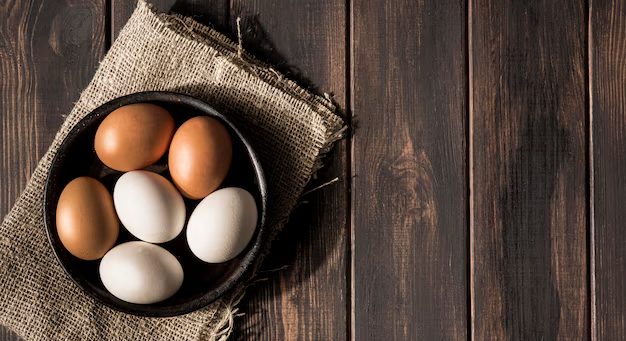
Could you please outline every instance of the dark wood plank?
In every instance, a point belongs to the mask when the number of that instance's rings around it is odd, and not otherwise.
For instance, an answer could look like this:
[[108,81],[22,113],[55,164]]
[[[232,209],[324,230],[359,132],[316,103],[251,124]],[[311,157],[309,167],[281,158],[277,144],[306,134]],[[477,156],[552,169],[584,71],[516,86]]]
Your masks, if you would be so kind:
[[[312,183],[310,189],[336,177],[342,179],[339,183],[320,189],[303,198],[308,204],[301,205],[294,213],[289,224],[280,235],[264,265],[265,271],[288,266],[283,271],[261,273],[258,278],[268,278],[250,289],[248,295],[239,308],[244,315],[236,320],[236,329],[231,340],[347,340],[348,291],[347,274],[347,216],[346,141],[337,144],[327,166]],[[342,109],[346,104],[346,16],[345,1],[331,0],[316,1],[308,0],[296,3],[286,0],[278,1],[253,0],[249,1],[214,2],[178,1],[170,10],[192,16],[205,24],[209,24],[231,37],[237,37],[236,17],[240,17],[244,48],[306,86],[314,90],[321,89],[334,93],[334,99]],[[134,0],[113,0],[113,34],[119,32],[134,7]],[[169,8],[168,1],[162,1],[160,9],[166,12]]]
[[593,213],[592,217],[591,247],[595,253],[592,276],[592,296],[595,308],[592,312],[592,340],[614,340],[623,339],[626,329],[626,269],[624,264],[626,257],[626,230],[623,225],[626,220],[626,211],[624,207],[626,182],[626,75],[623,63],[626,57],[626,0],[614,1],[591,1],[590,30],[591,36],[590,75],[592,119],[592,161],[593,171],[591,179]]
[[467,14],[465,1],[451,0],[383,0],[379,1],[355,0],[352,4],[352,106],[354,129],[352,162],[353,178],[352,186],[353,286],[354,340],[466,340],[468,336],[468,260],[467,107]]
[[472,132],[472,257],[471,261],[473,336],[474,340],[583,340],[589,337],[589,306],[587,260],[587,223],[588,205],[586,144],[587,140],[587,28],[586,1],[563,2],[543,1],[484,1],[472,0],[470,6],[470,88]]
[[[173,12],[194,17],[194,19],[206,25],[212,26],[223,33],[229,32],[229,22],[228,18],[229,10],[229,0],[213,0],[209,1],[203,0],[150,0],[149,2],[162,12]],[[137,0],[110,0],[111,4],[110,17],[111,17],[110,32],[112,38],[115,38],[137,6]]]
[[[265,270],[288,266],[284,271],[264,275],[270,277],[252,289],[240,308],[245,314],[240,321],[232,340],[346,340],[348,323],[348,266],[347,189],[346,140],[337,144],[327,165],[309,187],[314,187],[337,177],[341,181],[301,198],[306,202],[293,213],[289,223],[274,243],[272,252],[264,265]],[[231,5],[231,36],[237,37],[236,18],[240,17],[244,48],[275,67],[289,77],[319,93],[325,91],[334,93],[334,99],[341,109],[346,108],[346,0],[232,0]]]
[[[23,0],[15,1],[9,0],[0,5],[0,89],[0,208],[0,218],[6,215],[26,184],[39,159],[47,149],[63,120],[63,115],[69,113],[80,92],[89,82],[105,49],[105,0]],[[1,335],[0,340],[12,340],[11,334]]]

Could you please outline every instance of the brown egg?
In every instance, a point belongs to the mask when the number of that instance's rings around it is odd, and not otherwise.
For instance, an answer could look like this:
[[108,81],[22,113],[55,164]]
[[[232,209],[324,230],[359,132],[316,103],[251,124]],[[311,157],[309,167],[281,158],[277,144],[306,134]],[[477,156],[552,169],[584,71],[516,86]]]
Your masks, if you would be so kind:
[[188,120],[177,130],[172,140],[170,147],[168,165],[173,182],[179,190],[185,197],[193,199],[201,199],[217,189],[224,180],[229,170],[232,159],[232,144],[230,136],[226,128],[216,119],[205,116],[199,116]]
[[95,179],[88,177],[80,177],[73,180],[65,187],[60,196],[57,207],[56,216],[56,224],[59,237],[64,247],[73,255],[84,260],[95,260],[103,257],[105,253],[113,247],[119,234],[119,221],[115,212],[112,197],[104,186]]
[[175,130],[174,120],[167,110],[159,106],[148,103],[141,103],[123,106],[110,113],[101,123],[96,133],[95,140],[95,151],[102,162],[109,167],[121,171],[128,171],[142,169],[154,163],[166,152]]

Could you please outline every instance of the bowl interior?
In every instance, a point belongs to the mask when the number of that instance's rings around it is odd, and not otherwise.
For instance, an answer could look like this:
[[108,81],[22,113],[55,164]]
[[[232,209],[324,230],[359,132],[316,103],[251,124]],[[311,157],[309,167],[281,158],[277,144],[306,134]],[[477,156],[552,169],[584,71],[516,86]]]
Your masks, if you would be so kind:
[[[206,103],[189,96],[166,92],[145,92],[130,95],[116,99],[101,106],[78,123],[63,142],[51,166],[46,184],[44,206],[46,228],[52,248],[59,262],[74,282],[90,295],[104,304],[121,311],[143,316],[173,316],[191,312],[209,304],[235,285],[254,261],[262,240],[267,195],[265,182],[259,161],[248,142],[230,120]],[[86,261],[76,258],[65,249],[58,236],[56,225],[56,209],[60,193],[70,181],[80,176],[90,176],[100,181],[111,193],[116,181],[123,173],[105,166],[98,158],[94,150],[94,139],[97,128],[108,114],[119,107],[134,103],[154,103],[167,109],[175,120],[177,127],[191,117],[206,115],[220,120],[229,131],[233,145],[233,158],[230,170],[221,188],[234,186],[246,189],[255,198],[259,214],[256,232],[246,249],[234,259],[220,264],[210,264],[202,262],[191,253],[186,240],[186,224],[180,235],[170,242],[158,244],[172,253],[181,263],[185,275],[183,285],[173,297],[159,303],[147,305],[132,304],[118,299],[105,289],[100,279],[98,271],[100,260]],[[168,169],[166,153],[160,160],[146,169],[162,175],[171,181]],[[132,236],[121,224],[117,244],[138,239]],[[200,200],[185,199],[187,219]]]

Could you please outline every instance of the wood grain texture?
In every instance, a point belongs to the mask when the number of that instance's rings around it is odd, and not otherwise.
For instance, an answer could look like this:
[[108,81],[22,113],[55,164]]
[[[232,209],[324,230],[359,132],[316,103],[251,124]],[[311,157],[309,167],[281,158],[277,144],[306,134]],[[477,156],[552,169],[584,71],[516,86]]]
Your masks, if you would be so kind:
[[[6,215],[26,184],[38,161],[47,149],[63,120],[63,115],[68,114],[81,91],[89,82],[105,49],[105,0],[26,0],[14,1],[3,1],[0,7],[0,196],[0,218]],[[4,334],[0,340],[13,338]]]
[[[310,184],[310,189],[338,177],[339,182],[312,193],[302,198],[303,203],[291,216],[289,223],[278,237],[263,267],[268,270],[288,266],[281,271],[260,276],[269,278],[253,287],[239,309],[246,314],[240,320],[232,340],[346,340],[348,323],[348,267],[347,188],[346,141],[341,141],[335,145],[326,166]],[[334,94],[334,99],[341,109],[346,108],[346,17],[346,1],[339,0],[232,0],[231,5],[231,36],[237,36],[236,18],[240,17],[244,48],[275,67],[290,78],[320,94],[324,91]]]
[[[279,236],[263,267],[265,271],[285,267],[284,271],[259,273],[259,278],[265,279],[250,289],[238,310],[245,315],[238,318],[231,340],[345,340],[347,336],[347,234],[347,218],[346,141],[337,144],[326,166],[308,188],[312,188],[336,177],[340,177],[340,182],[314,192],[303,198],[303,204],[293,213],[289,224]],[[307,0],[296,3],[287,0],[275,1],[260,0],[223,2],[177,1],[173,6],[169,0],[154,4],[162,11],[172,11],[191,16],[231,37],[237,37],[236,17],[240,17],[244,47],[261,59],[270,63],[289,77],[318,92],[317,88],[334,93],[334,99],[341,108],[345,108],[346,94],[346,18],[345,1],[329,0]],[[112,34],[117,34],[132,12],[135,0],[114,0]]]
[[592,187],[593,193],[592,202],[594,206],[592,230],[592,247],[595,251],[595,280],[592,287],[595,291],[595,323],[592,327],[593,340],[622,340],[626,331],[626,250],[624,246],[626,242],[626,210],[624,206],[626,199],[626,118],[626,75],[624,65],[626,58],[626,1],[591,1],[590,25],[591,39],[590,72],[593,144],[592,145],[593,170]]
[[484,1],[472,0],[470,6],[470,73],[473,169],[472,180],[472,297],[473,339],[478,340],[581,340],[589,338],[589,306],[587,262],[587,220],[588,206],[586,145],[587,141],[587,17],[585,1],[552,2],[548,1]]
[[468,253],[467,114],[467,14],[465,1],[437,0],[384,0],[378,1],[356,0],[352,2],[352,107],[354,128],[352,161],[353,311],[353,340],[466,340],[468,336]]

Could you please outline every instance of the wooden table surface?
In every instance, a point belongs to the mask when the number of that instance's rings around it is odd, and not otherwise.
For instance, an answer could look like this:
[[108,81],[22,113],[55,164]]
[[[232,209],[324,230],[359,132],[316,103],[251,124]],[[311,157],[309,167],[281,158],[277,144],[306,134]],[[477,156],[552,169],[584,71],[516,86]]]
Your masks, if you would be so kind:
[[[268,279],[253,286],[242,305],[233,340],[624,340],[626,332],[626,47],[626,0],[515,1],[447,0],[155,0],[157,7],[190,15],[235,38],[237,16],[242,18],[244,47],[317,93],[331,92],[353,133],[338,144],[310,189],[337,177],[341,181],[307,195],[278,239],[264,268],[283,270],[263,274]],[[100,60],[134,8],[134,0],[9,0],[0,2],[0,216],[7,214],[66,115],[90,80]],[[0,329],[0,341],[19,340],[11,332]]]

